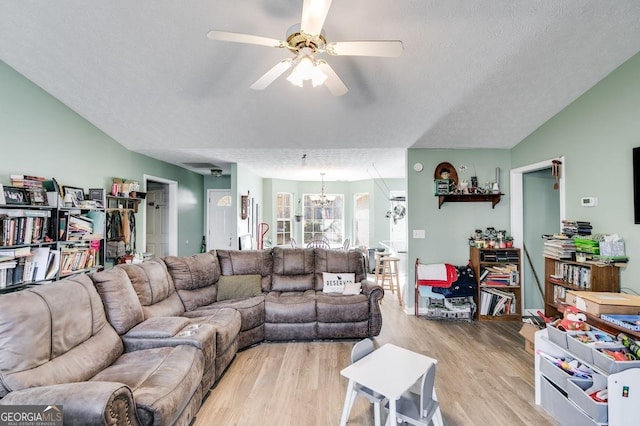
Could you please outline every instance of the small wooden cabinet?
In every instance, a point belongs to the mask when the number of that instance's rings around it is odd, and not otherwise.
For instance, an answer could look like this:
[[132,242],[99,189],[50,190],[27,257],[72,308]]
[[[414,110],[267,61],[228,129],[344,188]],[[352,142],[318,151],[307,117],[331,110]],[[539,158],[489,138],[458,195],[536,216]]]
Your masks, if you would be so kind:
[[477,313],[477,320],[496,320],[503,321],[508,320],[521,321],[521,253],[519,248],[482,248],[470,247],[470,259],[478,284],[476,295]]
[[545,256],[545,316],[555,316],[559,314],[558,303],[564,302],[566,290],[585,291],[619,292],[620,288],[620,275],[618,267],[611,265],[599,265],[589,262],[578,262],[567,260],[561,260]]

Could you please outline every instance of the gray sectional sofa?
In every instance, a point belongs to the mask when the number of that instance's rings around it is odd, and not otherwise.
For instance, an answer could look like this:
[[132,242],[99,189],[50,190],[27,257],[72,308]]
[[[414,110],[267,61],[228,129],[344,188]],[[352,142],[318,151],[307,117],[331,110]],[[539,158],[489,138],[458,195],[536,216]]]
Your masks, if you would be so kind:
[[[270,250],[250,251],[221,250],[189,256],[156,259],[137,264],[126,264],[88,275],[77,275],[51,284],[34,287],[0,296],[0,405],[63,404],[64,424],[190,424],[212,385],[220,378],[239,350],[264,341],[281,341],[372,337],[379,334],[382,324],[379,302],[384,291],[366,278],[363,255],[359,251],[275,248]],[[362,293],[349,295],[323,292],[324,272],[341,274],[352,273],[362,286]]]

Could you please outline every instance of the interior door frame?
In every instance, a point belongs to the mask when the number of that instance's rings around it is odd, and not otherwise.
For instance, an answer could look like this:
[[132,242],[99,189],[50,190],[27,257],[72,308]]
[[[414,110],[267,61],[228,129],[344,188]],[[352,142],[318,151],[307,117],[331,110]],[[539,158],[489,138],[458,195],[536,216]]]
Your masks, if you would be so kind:
[[[177,196],[178,182],[171,180],[150,175],[144,174],[143,177],[143,186],[145,191],[147,191],[147,181],[153,181],[168,185],[168,197],[167,201],[168,205],[168,247],[167,254],[171,256],[178,256],[178,209]],[[141,203],[144,207],[141,212],[144,232],[142,234],[143,239],[142,246],[146,248],[146,233],[147,225],[146,221],[147,207],[146,203]]]
[[[559,193],[560,227],[562,222],[566,217],[566,182],[565,178],[566,160],[564,156],[554,158],[524,166],[510,170],[510,185],[511,197],[510,212],[511,234],[514,239],[514,247],[520,247],[523,251],[524,231],[524,211],[523,176],[525,173],[532,172],[552,167],[554,159],[561,162],[559,181]],[[522,274],[522,279],[521,288],[523,289],[526,284],[524,274]],[[524,312],[524,297],[521,297],[521,312]]]

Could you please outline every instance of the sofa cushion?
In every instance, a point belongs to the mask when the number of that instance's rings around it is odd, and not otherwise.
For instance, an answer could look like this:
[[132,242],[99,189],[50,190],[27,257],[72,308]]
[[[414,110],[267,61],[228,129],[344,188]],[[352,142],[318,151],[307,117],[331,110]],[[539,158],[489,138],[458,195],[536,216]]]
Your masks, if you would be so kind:
[[116,360],[123,351],[122,341],[106,319],[102,302],[90,278],[83,273],[57,282],[0,296],[0,398],[10,390],[18,390],[32,387],[87,380]]
[[346,251],[316,248],[315,251],[315,289],[319,291],[323,290],[323,272],[340,273],[355,273],[355,282],[360,282],[367,277],[364,267],[364,256],[359,250],[352,250]]
[[167,269],[165,262],[160,259],[152,259],[141,263],[117,265],[117,268],[123,269],[127,274],[141,304],[145,319],[155,317],[180,316],[185,310],[183,303],[178,295],[172,278]]
[[217,250],[217,254],[221,270],[222,275],[243,275],[258,274],[262,276],[262,290],[266,292],[271,290],[273,263],[271,248],[264,250]]
[[132,328],[144,320],[144,316],[140,302],[127,274],[123,269],[117,268],[114,268],[90,274],[104,305],[109,322],[120,335],[124,334]]
[[217,297],[217,287],[214,285],[218,280],[220,276],[220,265],[215,250],[210,252],[198,254],[190,256],[168,256],[163,259],[172,278],[176,289],[187,311],[215,302]]
[[204,367],[203,353],[194,346],[182,345],[180,346],[141,350],[124,354],[113,364],[94,376],[91,380],[100,381],[121,382],[130,387],[133,392],[138,416],[142,424],[150,424],[165,425],[174,424],[193,396],[199,389]]
[[364,321],[368,320],[369,314],[369,301],[367,297],[361,294],[357,295],[325,294],[327,293],[317,292],[317,316],[318,322],[333,323],[351,322]]
[[273,263],[272,290],[281,292],[298,291],[304,291],[314,289],[314,280],[315,258],[313,248],[308,248],[286,249],[277,247],[273,249]]
[[308,290],[304,292],[271,292],[265,296],[265,323],[302,323],[315,322],[317,318],[316,311],[316,292],[312,290]]
[[359,282],[353,282],[351,283],[346,283],[342,294],[345,295],[356,295],[361,294],[362,290],[362,288],[361,290],[362,284]]
[[217,301],[222,301],[226,300],[247,298],[257,296],[262,293],[261,282],[262,277],[258,274],[253,274],[249,275],[221,276],[218,282]]

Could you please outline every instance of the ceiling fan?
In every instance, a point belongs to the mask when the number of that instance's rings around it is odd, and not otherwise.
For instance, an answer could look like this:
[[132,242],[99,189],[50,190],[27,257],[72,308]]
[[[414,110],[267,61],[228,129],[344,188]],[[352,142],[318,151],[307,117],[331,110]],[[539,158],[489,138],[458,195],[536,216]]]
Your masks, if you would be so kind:
[[380,40],[327,42],[322,29],[332,0],[304,0],[303,5],[301,23],[290,28],[287,34],[286,41],[252,35],[216,30],[209,31],[207,37],[213,40],[217,40],[260,45],[278,48],[287,48],[296,55],[292,58],[286,58],[274,66],[250,86],[254,90],[263,90],[289,69],[293,67],[293,71],[287,80],[296,86],[303,87],[303,81],[311,80],[313,87],[325,84],[334,97],[344,95],[349,90],[346,86],[326,61],[317,57],[325,53],[332,56],[360,56],[399,57],[403,50],[403,43],[399,40]]

